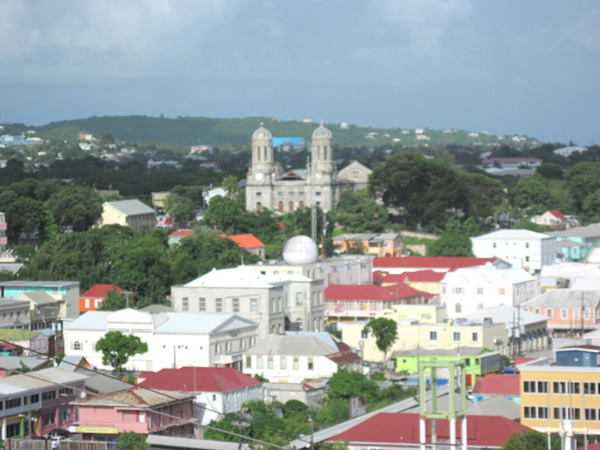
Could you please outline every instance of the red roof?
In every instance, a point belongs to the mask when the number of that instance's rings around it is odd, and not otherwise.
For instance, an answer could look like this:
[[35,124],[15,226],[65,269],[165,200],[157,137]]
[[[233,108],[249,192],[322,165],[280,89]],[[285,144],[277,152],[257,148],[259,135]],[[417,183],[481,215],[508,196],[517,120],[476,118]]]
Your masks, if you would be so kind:
[[108,292],[112,291],[116,289],[118,293],[123,291],[122,289],[111,284],[97,284],[91,288],[80,295],[80,297],[85,298],[106,298]]
[[[380,413],[329,439],[329,441],[359,442],[365,444],[377,443],[394,444],[406,443],[415,444],[419,443],[420,432],[419,413]],[[532,431],[530,428],[500,416],[488,416],[468,415],[468,427],[467,446],[501,448],[504,444],[515,432]],[[437,420],[437,427],[438,442],[442,441],[449,442],[449,420]],[[457,441],[461,442],[461,418],[456,419],[456,435]],[[431,427],[432,421],[427,421],[427,442],[431,443]]]
[[373,271],[373,281],[376,283],[397,283],[395,282],[405,283],[406,278],[411,282],[441,282],[445,275],[445,272],[436,272],[432,270],[420,270],[422,271],[408,272],[404,272],[400,274],[393,274],[383,271]]
[[578,448],[577,450],[600,450],[600,443],[596,443],[592,444],[588,444],[587,447],[585,445]]
[[189,229],[178,229],[174,231],[167,237],[171,238],[175,238],[178,237],[182,238],[187,237],[193,234],[193,230]]
[[518,372],[518,366],[525,363],[535,360],[535,358],[515,358],[514,365],[514,366]]
[[499,258],[454,257],[416,257],[378,257],[373,262],[373,268],[398,268],[447,269],[451,271],[461,268],[484,265],[488,262],[495,263]]
[[216,392],[225,392],[234,391],[250,387],[259,386],[261,382],[230,367],[184,367],[179,369],[164,369],[156,373],[143,373],[148,378],[139,385],[146,388],[181,391]]
[[549,212],[557,218],[562,219],[566,218],[566,217],[563,213],[558,210],[550,210]]
[[473,394],[492,395],[515,396],[520,396],[520,375],[514,375],[490,374],[484,377],[477,377],[475,385],[473,389]]
[[247,248],[264,247],[264,244],[257,238],[252,234],[240,234],[242,235],[237,235],[225,236],[237,243],[241,248]]
[[429,294],[417,290],[403,283],[400,283],[396,285],[384,287],[373,285],[330,285],[325,291],[325,301],[355,300],[370,301],[385,301],[418,296],[424,296]]
[[327,355],[327,358],[337,364],[343,364],[352,363],[362,360],[356,353],[352,352],[351,348],[346,344],[341,341],[336,341],[336,345],[340,351],[338,353],[332,354]]

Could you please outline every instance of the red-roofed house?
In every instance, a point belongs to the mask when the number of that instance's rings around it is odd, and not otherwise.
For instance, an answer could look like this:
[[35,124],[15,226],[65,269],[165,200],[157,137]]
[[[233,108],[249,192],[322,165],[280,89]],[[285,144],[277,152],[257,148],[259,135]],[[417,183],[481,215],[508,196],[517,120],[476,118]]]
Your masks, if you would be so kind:
[[263,400],[263,386],[261,382],[230,367],[185,367],[178,369],[164,369],[156,373],[150,372],[144,372],[139,376],[146,379],[139,386],[146,388],[174,391],[192,392],[196,393],[196,404],[202,407],[195,407],[194,415],[202,425],[207,425],[212,420],[220,420],[224,414],[240,412],[244,403],[256,400]]
[[558,210],[548,210],[542,214],[533,216],[530,219],[531,222],[541,226],[553,229],[562,230],[567,229],[569,223],[566,216]]
[[257,238],[252,234],[242,234],[240,235],[235,235],[227,236],[223,235],[223,237],[227,237],[237,243],[241,247],[250,253],[254,254],[258,256],[263,260],[265,259],[265,247],[263,243]]
[[488,398],[500,396],[504,397],[520,405],[520,377],[518,374],[514,375],[504,374],[489,374],[483,377],[478,377],[472,392],[473,396],[473,401],[477,402]]
[[94,286],[80,295],[79,306],[80,314],[89,311],[95,311],[100,307],[105,300],[109,292],[114,290],[118,293],[122,292],[122,289],[111,284],[99,284]]
[[405,272],[398,274],[393,274],[383,271],[373,271],[373,283],[381,286],[389,286],[394,285],[397,283],[404,283],[417,290],[431,294],[438,295],[441,291],[441,287],[440,283],[443,279],[445,275],[445,272],[438,272],[431,270],[420,270],[422,271],[409,272]]
[[[329,439],[330,442],[340,441],[345,442],[354,450],[380,449],[393,450],[416,449],[420,441],[420,415],[415,413],[380,413]],[[526,431],[532,431],[530,428],[500,416],[487,416],[469,415],[467,421],[467,445],[469,449],[482,448],[490,449],[501,448],[508,439],[515,433]],[[438,443],[450,443],[449,420],[437,420],[437,433]],[[456,435],[457,443],[462,443],[462,419],[458,418],[456,422]],[[430,444],[432,435],[431,428],[432,421],[427,421],[426,432],[426,442]]]
[[482,266],[489,262],[500,268],[507,268],[511,266],[498,258],[454,257],[421,257],[413,256],[411,257],[384,257],[376,258],[373,262],[373,270],[379,270],[387,272],[391,274],[398,274],[402,273],[429,270],[437,272],[447,272],[462,268],[478,266]]
[[403,304],[424,304],[429,294],[417,290],[404,283],[399,283],[384,287],[373,285],[330,285],[325,291],[325,311],[328,323],[335,322],[352,322],[360,320],[369,320],[383,315],[383,311],[389,309],[394,305]]
[[172,247],[180,242],[183,238],[191,236],[193,234],[193,230],[189,229],[178,229],[169,234],[168,239],[168,244],[171,248]]

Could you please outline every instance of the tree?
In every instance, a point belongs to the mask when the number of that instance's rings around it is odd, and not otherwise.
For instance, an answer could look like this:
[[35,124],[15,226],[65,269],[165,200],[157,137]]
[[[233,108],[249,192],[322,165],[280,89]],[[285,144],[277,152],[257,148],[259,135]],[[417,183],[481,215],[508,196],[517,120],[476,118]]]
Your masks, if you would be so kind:
[[551,205],[551,199],[549,190],[543,178],[537,174],[529,177],[521,179],[516,185],[512,194],[513,206],[521,210],[526,210],[532,214],[540,214],[547,210]]
[[117,441],[117,446],[119,450],[144,450],[152,448],[146,441],[147,439],[147,435],[133,432],[123,432],[119,434]]
[[468,217],[472,217],[479,223],[494,215],[494,209],[499,205],[505,197],[503,184],[498,180],[496,180],[482,174],[474,173],[464,173],[462,176],[462,184],[463,194],[466,201],[465,213]]
[[229,175],[225,176],[222,183],[222,187],[227,193],[228,197],[233,197],[236,192],[237,192],[238,186],[238,178],[233,175]]
[[449,220],[446,224],[445,229],[446,230],[438,240],[436,240],[427,247],[427,256],[450,256],[454,257],[463,256],[473,256],[471,250],[472,244],[470,238],[479,234],[479,227],[473,218],[469,218],[464,222],[454,219]]
[[570,169],[564,176],[567,188],[572,196],[576,210],[578,214],[585,212],[583,204],[586,198],[600,189],[600,163],[590,162],[580,162]]
[[[529,431],[527,432],[521,432],[513,434],[503,445],[502,450],[521,450],[525,449],[530,450],[548,450],[547,435],[534,431]],[[554,434],[551,437],[551,450],[561,450],[561,443],[560,438]]]
[[73,231],[86,231],[93,226],[102,214],[102,197],[90,188],[73,188],[67,187],[58,192],[50,197],[46,203],[52,218],[56,224],[62,227],[71,227]]
[[164,209],[167,214],[174,219],[175,223],[187,225],[196,215],[197,210],[192,200],[185,196],[171,192],[165,199]]
[[557,164],[548,162],[542,164],[536,168],[536,174],[538,174],[544,178],[549,179],[562,179],[564,174],[562,167]]
[[105,334],[96,344],[95,350],[102,352],[102,360],[103,364],[113,366],[119,377],[123,367],[131,357],[137,354],[145,354],[148,350],[148,345],[142,342],[139,337],[131,334],[126,335],[119,331],[112,331]]
[[116,311],[121,309],[125,309],[128,305],[127,304],[127,295],[121,292],[117,292],[117,290],[113,289],[107,293],[107,295],[105,299],[98,309],[102,311]]
[[343,228],[354,233],[371,232],[384,232],[388,224],[388,215],[383,205],[378,204],[375,199],[371,196],[367,190],[361,190],[356,192],[343,194],[333,213],[334,220]]
[[397,331],[397,323],[393,319],[383,318],[378,318],[370,321],[364,328],[365,331],[370,331],[375,336],[377,348],[384,353],[384,371],[387,363],[387,353],[393,344],[397,339],[398,336]]
[[369,179],[369,188],[371,192],[382,197],[385,205],[404,209],[403,219],[408,226],[430,228],[442,227],[446,219],[446,212],[450,209],[459,209],[464,207],[465,202],[462,190],[461,178],[456,170],[445,162],[438,160],[428,160],[421,154],[412,152],[396,154],[388,159],[385,163],[375,167]]

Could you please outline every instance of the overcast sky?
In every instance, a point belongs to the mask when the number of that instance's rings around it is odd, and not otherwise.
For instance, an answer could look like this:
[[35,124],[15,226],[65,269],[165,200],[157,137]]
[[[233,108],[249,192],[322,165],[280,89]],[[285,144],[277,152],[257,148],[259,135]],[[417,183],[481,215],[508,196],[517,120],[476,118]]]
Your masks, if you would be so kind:
[[513,1],[429,0],[113,0],[0,0],[0,122],[22,122],[33,125],[94,115],[125,115],[231,117],[259,116],[347,123],[374,127],[455,128],[499,134],[523,134],[551,142],[600,144],[600,1],[517,0]]

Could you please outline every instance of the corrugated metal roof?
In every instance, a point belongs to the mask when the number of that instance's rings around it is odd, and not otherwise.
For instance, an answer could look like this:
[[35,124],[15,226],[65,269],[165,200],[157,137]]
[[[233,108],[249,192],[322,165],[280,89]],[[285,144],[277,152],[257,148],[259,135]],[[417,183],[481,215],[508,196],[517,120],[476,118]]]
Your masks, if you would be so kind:
[[591,308],[596,309],[600,302],[600,291],[596,290],[585,291],[580,289],[576,291],[568,289],[553,289],[537,297],[520,304],[522,308],[541,307],[564,308],[581,308],[583,303],[585,308]]
[[110,202],[106,202],[103,204],[111,207],[128,216],[134,215],[147,214],[153,214],[155,213],[154,209],[148,206],[137,199],[131,200],[126,200]]
[[161,390],[150,390],[134,388],[129,390],[107,394],[106,398],[94,396],[90,396],[84,399],[79,400],[72,403],[81,407],[90,406],[112,406],[121,407],[125,405],[142,408],[154,407],[162,404],[169,403],[180,400],[191,399],[195,397],[195,393]]

